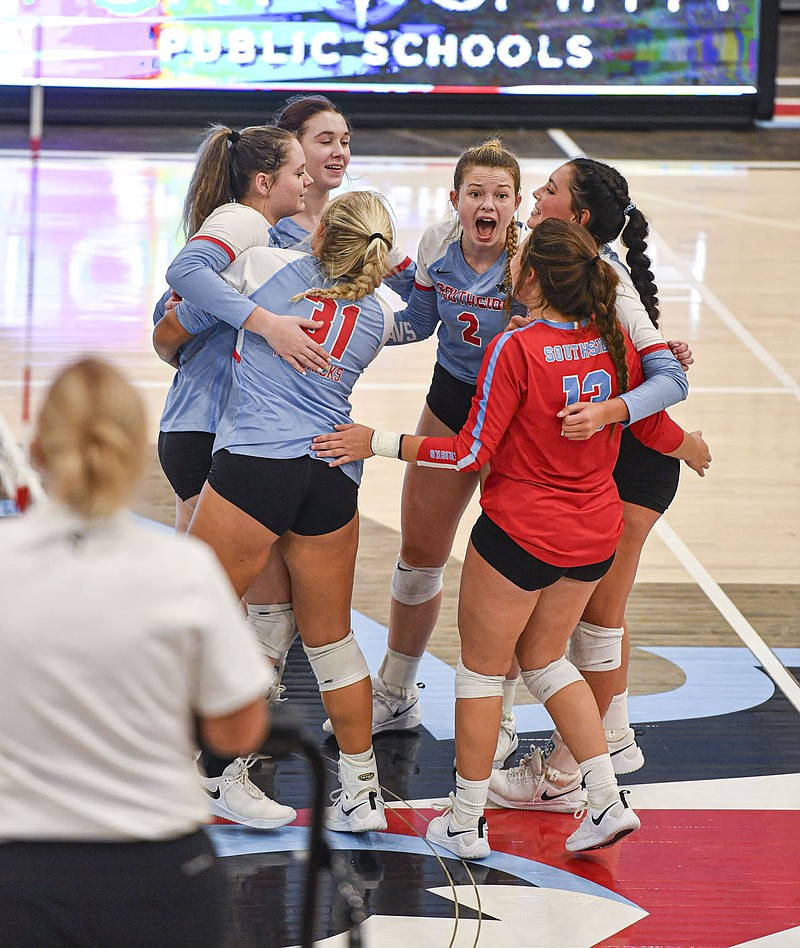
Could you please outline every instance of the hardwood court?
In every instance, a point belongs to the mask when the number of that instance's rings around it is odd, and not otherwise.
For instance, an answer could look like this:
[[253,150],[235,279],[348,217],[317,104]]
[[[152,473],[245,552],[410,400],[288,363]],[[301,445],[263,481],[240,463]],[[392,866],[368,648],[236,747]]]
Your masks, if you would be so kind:
[[[418,835],[452,785],[452,670],[458,654],[455,612],[460,562],[477,505],[465,514],[445,581],[445,608],[421,671],[424,724],[418,731],[383,735],[375,742],[388,799],[397,797],[388,832],[369,839],[336,838],[343,866],[368,906],[365,936],[372,945],[572,946],[787,946],[800,944],[800,877],[790,855],[800,843],[800,748],[799,731],[800,607],[800,377],[795,295],[800,230],[800,132],[765,130],[751,134],[510,132],[504,139],[523,161],[523,221],[532,203],[530,194],[564,158],[581,150],[616,165],[629,180],[631,196],[653,221],[653,252],[666,336],[689,341],[694,353],[689,399],[670,412],[684,428],[702,428],[715,460],[705,480],[684,469],[678,498],[648,543],[627,616],[634,641],[630,709],[647,759],[644,769],[622,781],[633,787],[644,830],[606,853],[568,859],[562,844],[574,824],[570,815],[490,811],[493,857],[485,865],[439,862]],[[179,244],[178,221],[195,139],[187,133],[184,153],[80,152],[74,138],[63,151],[44,151],[36,175],[24,150],[0,153],[0,205],[7,223],[3,251],[3,305],[0,317],[0,411],[16,437],[24,439],[21,380],[30,369],[33,406],[57,367],[81,351],[101,352],[125,367],[147,398],[153,435],[152,468],[137,510],[162,525],[172,523],[172,497],[154,458],[158,418],[172,370],[159,362],[150,347],[150,312],[163,287],[163,272]],[[401,242],[412,256],[421,231],[445,212],[455,155],[485,133],[467,130],[430,136],[409,131],[355,135],[351,184],[384,192],[395,211]],[[291,854],[304,845],[304,830],[295,825],[268,834],[222,825],[211,830],[237,884],[231,946],[297,944],[302,870]],[[384,651],[390,575],[399,541],[400,463],[378,458],[368,462],[361,494],[362,539],[356,583],[354,627],[374,671]],[[431,377],[434,343],[385,350],[355,389],[354,419],[398,431],[412,431]],[[302,652],[295,646],[286,683],[290,701],[331,759],[336,746],[322,743],[322,708]],[[307,808],[310,788],[303,763],[292,759],[255,777],[283,802]],[[543,709],[526,701],[520,687],[518,712],[523,750],[549,733]],[[328,879],[319,934],[325,945],[345,945],[341,915]],[[778,690],[743,641],[778,658],[792,673]]]

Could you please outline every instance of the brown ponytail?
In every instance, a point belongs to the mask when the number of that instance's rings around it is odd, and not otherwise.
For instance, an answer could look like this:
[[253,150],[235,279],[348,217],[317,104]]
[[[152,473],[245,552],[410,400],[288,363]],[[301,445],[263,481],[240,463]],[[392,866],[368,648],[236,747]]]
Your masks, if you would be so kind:
[[538,290],[543,303],[568,319],[593,319],[606,345],[615,370],[619,392],[626,392],[628,387],[628,369],[624,334],[616,314],[616,301],[619,279],[613,268],[597,254],[596,244],[585,229],[574,223],[552,218],[543,221],[534,228],[522,248],[519,277],[520,285],[524,285],[532,271],[536,273]]

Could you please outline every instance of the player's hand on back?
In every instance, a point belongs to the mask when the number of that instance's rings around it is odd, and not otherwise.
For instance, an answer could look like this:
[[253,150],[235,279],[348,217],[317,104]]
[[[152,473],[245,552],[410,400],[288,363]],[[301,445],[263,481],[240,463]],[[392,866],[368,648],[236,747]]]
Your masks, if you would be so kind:
[[361,460],[374,456],[370,445],[374,429],[358,424],[335,425],[335,431],[314,437],[311,447],[318,458],[334,459],[328,462],[330,466],[335,467],[351,461]]

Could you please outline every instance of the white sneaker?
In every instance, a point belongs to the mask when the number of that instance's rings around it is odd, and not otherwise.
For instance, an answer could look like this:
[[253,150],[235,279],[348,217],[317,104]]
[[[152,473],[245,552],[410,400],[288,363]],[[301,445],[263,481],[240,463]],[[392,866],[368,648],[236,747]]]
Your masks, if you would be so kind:
[[637,742],[634,730],[630,727],[605,731],[606,738],[615,773],[620,775],[635,772],[644,765],[645,759],[642,751]]
[[488,799],[504,807],[530,810],[535,809],[554,812],[574,812],[583,803],[583,793],[580,774],[564,774],[546,764],[539,749],[535,747],[531,753],[522,759],[519,766],[506,770],[493,770],[490,779]]
[[[407,696],[400,698],[395,697],[387,693],[383,682],[377,677],[372,677],[373,695],[372,720],[372,733],[376,734],[382,731],[397,730],[405,730],[418,726],[422,721],[422,714],[419,702],[419,689],[416,685],[409,692]],[[323,724],[323,730],[327,733],[333,733],[333,727],[329,717]]]
[[201,782],[210,799],[210,806],[213,814],[231,821],[257,829],[273,829],[293,822],[297,815],[295,809],[280,804],[266,796],[249,778],[249,769],[258,759],[252,755],[246,758],[238,758],[228,765],[220,777],[209,777],[201,776]]
[[338,832],[348,832],[355,833],[386,830],[387,824],[384,809],[384,801],[378,788],[372,786],[364,788],[358,795],[353,797],[342,787],[330,794],[333,805],[326,809],[325,822],[327,829]]
[[[638,830],[641,825],[639,818],[626,802],[625,795],[629,792],[623,789],[619,794],[619,798],[601,810],[596,810],[586,805],[585,816],[580,826],[566,841],[565,845],[568,852],[581,852],[604,848],[612,845],[625,836]],[[584,812],[583,806],[575,815],[578,819]]]
[[[463,859],[482,859],[490,855],[490,851],[485,816],[465,824],[455,821],[451,806],[446,812],[430,821],[426,831],[427,840],[442,847]],[[452,793],[450,799],[455,800]]]
[[515,752],[519,744],[519,740],[516,730],[516,722],[513,712],[505,712],[502,716],[498,739],[493,761],[493,769],[500,769],[508,758]]
[[325,824],[329,830],[356,833],[385,830],[387,826],[381,789],[378,780],[376,761],[373,756],[372,762],[357,768],[352,765],[347,765],[340,758],[338,770],[341,787],[330,795],[333,805],[326,809]]

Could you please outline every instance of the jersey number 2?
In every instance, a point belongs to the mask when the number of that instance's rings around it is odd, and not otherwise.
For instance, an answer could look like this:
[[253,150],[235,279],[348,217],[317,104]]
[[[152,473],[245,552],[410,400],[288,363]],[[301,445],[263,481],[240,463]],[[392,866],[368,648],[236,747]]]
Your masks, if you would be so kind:
[[482,343],[480,338],[477,333],[479,326],[478,320],[475,314],[469,311],[465,311],[459,314],[457,318],[458,322],[466,324],[462,332],[462,338],[466,343],[474,346],[481,347]]
[[[318,311],[309,317],[324,324],[316,330],[304,329],[307,335],[320,345],[325,345],[329,335],[340,305],[338,301],[328,298],[308,297]],[[341,307],[342,322],[331,347],[329,351],[332,358],[339,360],[345,351],[354,331],[357,319],[361,311],[360,307],[354,304],[349,304]]]

